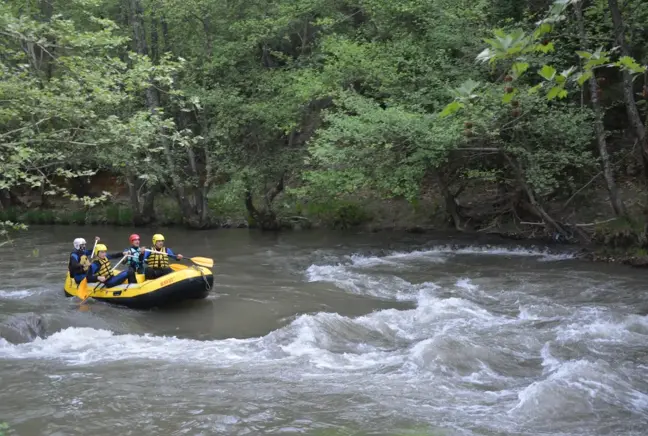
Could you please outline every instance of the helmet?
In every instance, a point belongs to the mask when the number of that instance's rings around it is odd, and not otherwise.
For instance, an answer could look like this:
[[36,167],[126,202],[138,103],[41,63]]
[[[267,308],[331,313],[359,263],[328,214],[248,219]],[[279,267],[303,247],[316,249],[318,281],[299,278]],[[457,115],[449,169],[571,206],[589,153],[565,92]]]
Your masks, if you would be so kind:
[[153,245],[155,245],[157,241],[164,241],[165,239],[163,235],[161,234],[155,234],[154,236],[153,234],[152,241]]
[[104,244],[97,244],[95,250],[95,254],[96,254],[101,251],[107,251],[107,246]]
[[82,238],[75,238],[73,242],[74,248],[78,250],[79,249],[81,245],[85,245],[86,244],[86,240]]
[[131,234],[129,237],[129,242],[131,243],[134,241],[132,240],[140,239],[140,236],[137,234]]

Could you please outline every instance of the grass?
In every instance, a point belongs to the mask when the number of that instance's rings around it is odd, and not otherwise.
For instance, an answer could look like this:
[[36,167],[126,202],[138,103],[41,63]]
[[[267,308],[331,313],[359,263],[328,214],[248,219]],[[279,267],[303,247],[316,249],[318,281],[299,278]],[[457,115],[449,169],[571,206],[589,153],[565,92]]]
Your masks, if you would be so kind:
[[[9,221],[17,223],[39,225],[98,225],[131,226],[133,222],[133,212],[129,205],[115,203],[97,206],[89,209],[66,207],[62,206],[57,208],[47,209],[27,209],[11,208],[0,211],[0,222]],[[178,225],[182,223],[182,215],[175,202],[165,199],[160,199],[156,204],[155,213],[156,223],[165,226]]]

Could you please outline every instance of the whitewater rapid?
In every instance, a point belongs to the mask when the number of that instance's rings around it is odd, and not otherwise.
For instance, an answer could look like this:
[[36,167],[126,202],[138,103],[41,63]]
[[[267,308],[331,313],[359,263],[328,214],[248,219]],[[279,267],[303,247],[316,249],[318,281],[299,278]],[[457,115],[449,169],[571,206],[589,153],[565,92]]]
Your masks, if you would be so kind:
[[[561,264],[572,259],[570,254],[552,254],[544,250],[438,246],[428,249],[379,255],[346,254],[309,265],[300,272],[302,281],[330,285],[330,292],[340,292],[408,305],[404,307],[381,309],[356,318],[326,311],[298,314],[281,327],[261,336],[243,339],[199,340],[151,334],[123,334],[108,329],[68,327],[28,342],[14,344],[0,337],[0,361],[51,362],[55,367],[84,369],[113,364],[140,366],[150,364],[172,373],[196,366],[220,379],[226,374],[242,386],[255,384],[257,391],[241,388],[239,401],[267,401],[268,411],[278,403],[285,407],[298,395],[326,398],[334,394],[347,399],[349,420],[391,416],[428,424],[459,434],[538,434],[545,431],[555,435],[598,434],[640,434],[648,423],[648,316],[634,313],[632,301],[609,301],[615,289],[588,274],[565,272],[562,281],[556,281],[554,270],[507,270],[506,259],[526,257],[528,262]],[[490,269],[447,273],[450,264],[486,256],[502,259],[497,273]],[[0,291],[0,299],[28,297],[24,291]],[[549,286],[543,280],[543,271],[553,274]],[[233,422],[228,431],[236,432],[239,423]],[[596,300],[603,294],[604,304]]]

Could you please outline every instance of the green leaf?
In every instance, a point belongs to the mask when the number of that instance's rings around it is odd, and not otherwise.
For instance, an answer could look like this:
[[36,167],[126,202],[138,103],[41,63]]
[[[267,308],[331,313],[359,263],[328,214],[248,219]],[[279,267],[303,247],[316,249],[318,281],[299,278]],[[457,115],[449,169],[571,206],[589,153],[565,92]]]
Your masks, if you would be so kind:
[[516,93],[516,89],[515,88],[513,92],[504,94],[502,101],[503,103],[507,104],[511,102]]
[[555,51],[555,47],[553,42],[549,42],[549,43],[545,45],[541,44],[536,45],[536,50],[545,54]]
[[606,64],[610,61],[610,58],[598,50],[597,50],[583,67],[585,70],[589,70],[595,67],[600,66]]
[[486,48],[476,56],[476,61],[480,62],[484,62],[491,61],[495,60],[495,54],[490,48]]
[[464,81],[461,86],[456,89],[464,96],[469,96],[479,87],[480,83],[471,79],[467,79],[469,80]]
[[545,34],[551,32],[553,28],[551,24],[544,22],[546,23],[543,23],[535,30],[533,35],[535,39],[538,39]]
[[515,78],[518,78],[527,71],[530,65],[526,62],[517,62],[512,65],[512,70]]
[[619,67],[624,68],[634,73],[639,74],[644,73],[647,68],[637,63],[635,59],[629,56],[624,56],[619,59],[620,60],[614,64]]
[[537,73],[546,80],[549,81],[553,80],[556,74],[556,69],[551,66],[547,65],[544,65],[540,71]]
[[576,51],[576,54],[580,57],[586,59],[590,59],[592,56],[592,54],[586,51]]
[[[561,92],[565,90],[560,86],[553,86],[549,91],[546,96],[548,100],[552,100],[561,94]],[[566,90],[565,93],[566,95]]]
[[576,67],[572,66],[566,70],[564,70],[559,74],[565,78],[568,78],[576,69]]
[[593,75],[592,71],[586,71],[578,76],[577,81],[577,82],[579,86],[583,86],[583,84],[593,76]]
[[543,83],[541,83],[539,84],[534,86],[528,90],[528,93],[531,95],[535,94],[543,87]]
[[457,101],[453,101],[445,107],[441,113],[438,115],[442,118],[449,116],[455,113],[465,106],[464,105],[464,104]]

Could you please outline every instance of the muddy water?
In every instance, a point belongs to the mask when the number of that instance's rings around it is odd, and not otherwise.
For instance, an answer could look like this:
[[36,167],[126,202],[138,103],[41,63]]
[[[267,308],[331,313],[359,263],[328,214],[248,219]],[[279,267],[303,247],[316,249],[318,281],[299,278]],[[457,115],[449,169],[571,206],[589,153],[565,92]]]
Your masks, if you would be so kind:
[[32,229],[14,248],[0,247],[0,418],[18,435],[217,435],[295,434],[378,435],[411,434],[464,435],[644,435],[648,426],[648,298],[645,272],[617,266],[589,264],[571,259],[569,254],[551,254],[537,247],[496,246],[418,236],[368,235],[317,232],[268,235],[240,230],[206,232],[164,231],[169,247],[187,256],[213,256],[216,287],[209,298],[167,310],[133,311],[95,302],[80,310],[76,300],[62,296],[63,277],[72,239],[80,235],[89,240],[98,232],[112,252],[124,249],[128,229],[45,227]]

